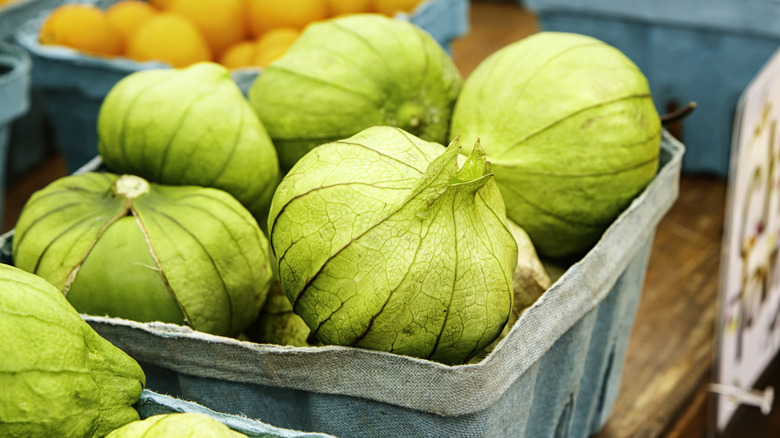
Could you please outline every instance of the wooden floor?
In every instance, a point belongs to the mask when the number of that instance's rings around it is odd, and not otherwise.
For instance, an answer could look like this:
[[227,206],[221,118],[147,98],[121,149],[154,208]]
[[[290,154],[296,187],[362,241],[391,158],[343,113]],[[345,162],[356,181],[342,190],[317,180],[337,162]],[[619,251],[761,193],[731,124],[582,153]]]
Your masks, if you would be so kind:
[[[725,200],[727,187],[725,180],[703,176],[683,175],[679,199],[658,227],[647,274],[645,286],[629,344],[619,398],[610,419],[598,438],[631,437],[664,437],[697,438],[707,436],[710,400],[707,389],[711,376],[716,315],[718,273]],[[486,1],[472,1],[471,33],[453,44],[453,56],[465,77],[489,54],[510,43],[538,31],[537,19],[516,2]],[[12,228],[24,203],[31,193],[66,173],[64,161],[55,154],[21,179],[7,183],[3,229]],[[733,437],[780,436],[780,411],[767,418],[748,411]]]

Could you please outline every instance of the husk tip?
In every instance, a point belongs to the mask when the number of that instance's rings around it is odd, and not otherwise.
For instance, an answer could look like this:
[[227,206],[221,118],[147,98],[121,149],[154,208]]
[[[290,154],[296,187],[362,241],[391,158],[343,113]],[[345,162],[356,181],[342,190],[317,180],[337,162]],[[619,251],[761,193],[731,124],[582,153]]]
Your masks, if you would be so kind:
[[448,151],[450,149],[459,149],[461,148],[460,141],[460,135],[456,135],[451,141],[447,147]]

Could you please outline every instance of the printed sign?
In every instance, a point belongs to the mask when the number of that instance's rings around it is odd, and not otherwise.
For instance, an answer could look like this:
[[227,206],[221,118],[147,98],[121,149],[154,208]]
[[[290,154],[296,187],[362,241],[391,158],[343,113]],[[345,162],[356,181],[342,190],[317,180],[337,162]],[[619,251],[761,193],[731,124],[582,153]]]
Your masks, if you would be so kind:
[[[780,54],[776,53],[753,80],[740,99],[735,120],[726,215],[726,229],[723,246],[718,363],[718,383],[749,391],[775,356],[780,346],[780,131]],[[718,432],[724,431],[740,402],[736,398],[723,395],[718,397],[716,423]]]

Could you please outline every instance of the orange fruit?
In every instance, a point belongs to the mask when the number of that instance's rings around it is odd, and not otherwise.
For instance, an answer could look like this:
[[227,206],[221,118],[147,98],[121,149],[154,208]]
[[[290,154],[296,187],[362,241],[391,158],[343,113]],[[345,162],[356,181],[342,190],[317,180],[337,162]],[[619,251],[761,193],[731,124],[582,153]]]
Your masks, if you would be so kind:
[[250,34],[254,37],[258,37],[271,29],[281,27],[291,27],[301,29],[311,22],[324,19],[330,16],[326,0],[247,0],[247,17],[250,27]]
[[212,53],[206,40],[197,29],[194,24],[180,15],[168,12],[160,12],[142,24],[130,39],[127,49],[127,56],[133,60],[142,61],[158,60],[169,64],[174,67],[185,67],[196,62],[212,61]]
[[274,61],[282,57],[294,43],[300,34],[300,30],[295,28],[283,27],[270,30],[264,34],[258,39],[256,47],[256,54],[254,60],[254,64],[263,68],[267,67]]
[[121,0],[108,8],[105,12],[105,14],[112,26],[119,32],[122,37],[123,41],[126,45],[132,35],[138,28],[142,24],[157,13],[156,9],[148,3],[140,0]]
[[363,13],[372,11],[371,6],[372,0],[327,0],[327,1],[331,15],[337,16],[355,13]]
[[46,19],[40,29],[39,38],[40,43],[67,46],[91,54],[111,56],[120,55],[123,47],[122,39],[119,33],[111,24],[102,10],[93,5],[74,3],[67,3],[54,9]]
[[272,29],[256,40],[239,42],[228,48],[220,58],[219,63],[229,69],[255,66],[264,68],[277,59],[284,55],[289,48],[297,39],[301,32],[299,29],[283,27]]
[[256,56],[257,48],[257,41],[245,40],[232,45],[225,50],[219,58],[218,62],[225,67],[232,70],[238,68],[254,66],[254,60]]
[[423,1],[421,0],[372,0],[373,10],[376,12],[390,16],[394,16],[399,12],[408,13],[413,12],[416,7]]
[[193,22],[207,40],[213,54],[219,55],[228,47],[244,39],[246,35],[242,0],[173,0],[167,11],[179,14]]

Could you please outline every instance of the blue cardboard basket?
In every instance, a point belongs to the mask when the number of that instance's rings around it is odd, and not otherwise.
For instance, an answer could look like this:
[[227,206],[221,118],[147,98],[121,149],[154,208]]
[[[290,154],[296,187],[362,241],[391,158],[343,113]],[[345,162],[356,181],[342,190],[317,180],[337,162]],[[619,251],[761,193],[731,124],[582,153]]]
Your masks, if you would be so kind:
[[[656,226],[677,198],[684,146],[665,132],[662,140],[659,170],[652,182],[610,226],[599,241],[583,258],[571,265],[537,301],[523,313],[508,333],[483,360],[457,367],[385,352],[338,346],[296,347],[255,343],[198,332],[184,326],[161,323],[142,323],[100,316],[81,315],[102,336],[140,362],[147,378],[147,390],[193,402],[218,412],[254,418],[279,428],[325,433],[341,437],[458,437],[581,438],[597,433],[608,420],[618,394],[627,345],[637,309]],[[12,231],[0,237],[0,260],[10,264]],[[99,156],[78,172],[100,169]]]
[[63,0],[14,0],[0,7],[0,41],[10,41],[14,34],[23,23],[37,16],[41,11],[55,7],[63,2]]
[[[49,10],[45,10],[36,17],[27,21],[15,34],[15,40],[31,54],[33,61],[33,86],[42,91],[54,132],[56,145],[63,156],[70,172],[74,171],[87,162],[97,154],[97,119],[100,107],[105,96],[118,81],[132,72],[153,68],[167,68],[165,64],[155,62],[141,63],[122,58],[104,58],[89,56],[64,47],[45,46],[38,43],[39,30]],[[409,20],[427,31],[448,51],[452,40],[469,32],[469,0],[429,0],[422,4],[411,14],[398,14],[397,19]],[[260,70],[254,69],[239,69],[232,76],[242,90],[246,92]],[[93,3],[104,9],[118,0],[82,0],[81,3]]]
[[697,109],[682,122],[680,136],[687,149],[683,164],[683,171],[693,173],[708,173],[723,177],[728,176],[734,114],[739,97],[752,79],[780,45],[780,2],[763,0],[646,0],[632,1],[610,0],[577,1],[571,0],[523,0],[524,5],[538,15],[541,30],[574,32],[592,36],[618,48],[634,61],[647,77],[659,113],[666,113],[671,106],[697,102]]
[[[42,96],[34,87],[30,87],[27,99],[29,103],[28,111],[13,122],[10,128],[10,137],[7,148],[8,149],[5,167],[6,173],[6,180],[13,182],[43,160],[53,149],[50,138]],[[53,8],[61,4],[64,0],[13,0],[0,6],[0,41],[13,44],[13,37],[16,31],[26,22],[35,17],[42,11]]]
[[4,201],[4,193],[7,158],[11,133],[11,123],[26,113],[29,108],[29,97],[31,62],[26,52],[20,48],[0,41],[0,221],[2,216]]

